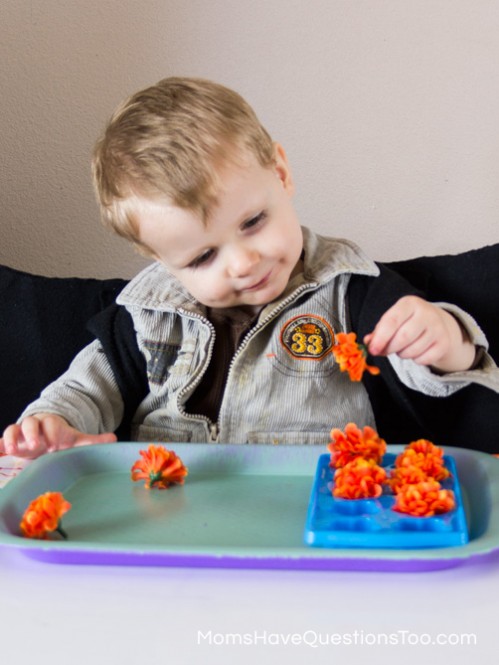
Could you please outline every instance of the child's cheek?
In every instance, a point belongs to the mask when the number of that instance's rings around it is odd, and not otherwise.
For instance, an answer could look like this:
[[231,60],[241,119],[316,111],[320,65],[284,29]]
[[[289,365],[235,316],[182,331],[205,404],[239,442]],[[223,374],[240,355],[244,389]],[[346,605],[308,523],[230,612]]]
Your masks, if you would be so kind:
[[209,279],[207,276],[202,282],[198,282],[189,289],[192,295],[199,301],[207,306],[211,306],[215,307],[220,306],[224,306],[225,301],[229,294],[229,289],[219,282]]

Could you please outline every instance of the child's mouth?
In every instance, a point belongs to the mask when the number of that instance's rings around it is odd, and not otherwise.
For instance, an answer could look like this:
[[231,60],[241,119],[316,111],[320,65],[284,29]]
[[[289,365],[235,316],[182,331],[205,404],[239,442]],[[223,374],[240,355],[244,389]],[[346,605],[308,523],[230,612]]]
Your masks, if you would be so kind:
[[270,279],[270,278],[272,271],[269,271],[261,280],[251,286],[246,288],[241,291],[246,292],[252,292],[260,289],[266,285]]

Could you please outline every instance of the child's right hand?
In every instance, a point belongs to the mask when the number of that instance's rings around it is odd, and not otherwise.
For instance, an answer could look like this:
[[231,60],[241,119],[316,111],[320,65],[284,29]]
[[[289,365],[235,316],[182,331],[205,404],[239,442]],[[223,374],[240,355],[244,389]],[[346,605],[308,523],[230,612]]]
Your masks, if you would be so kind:
[[117,438],[114,433],[107,433],[96,435],[89,435],[79,431],[69,425],[66,420],[57,415],[40,413],[33,416],[26,417],[21,423],[8,426],[0,439],[0,453],[27,458],[36,458],[45,453],[80,446],[104,443],[115,442]]

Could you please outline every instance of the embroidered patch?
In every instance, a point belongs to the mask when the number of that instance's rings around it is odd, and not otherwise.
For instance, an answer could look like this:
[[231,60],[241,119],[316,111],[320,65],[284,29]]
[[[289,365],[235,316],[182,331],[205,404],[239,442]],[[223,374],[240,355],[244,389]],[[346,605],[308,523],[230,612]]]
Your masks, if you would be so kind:
[[330,324],[320,316],[309,314],[304,314],[293,318],[286,322],[281,330],[280,339],[281,343],[289,354],[297,359],[316,360],[324,358],[330,351],[335,342],[335,338],[333,330]]

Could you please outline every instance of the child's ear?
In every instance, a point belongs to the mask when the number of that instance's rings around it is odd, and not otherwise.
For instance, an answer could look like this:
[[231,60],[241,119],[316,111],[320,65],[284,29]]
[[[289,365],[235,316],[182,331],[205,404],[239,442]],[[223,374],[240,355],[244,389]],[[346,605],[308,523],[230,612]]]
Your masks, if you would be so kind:
[[274,170],[276,174],[281,181],[285,190],[291,195],[294,194],[294,184],[290,167],[285,151],[281,144],[276,142],[274,145]]

